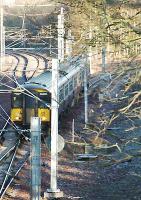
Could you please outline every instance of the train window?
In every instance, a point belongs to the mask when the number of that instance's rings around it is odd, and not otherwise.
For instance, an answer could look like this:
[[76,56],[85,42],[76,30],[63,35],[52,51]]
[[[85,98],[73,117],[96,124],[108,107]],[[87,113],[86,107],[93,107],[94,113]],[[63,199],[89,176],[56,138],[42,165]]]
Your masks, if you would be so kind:
[[82,79],[81,75],[81,71],[79,74],[79,81],[81,82]]
[[74,79],[74,89],[77,85],[77,76],[75,76]]
[[12,107],[15,108],[19,108],[23,107],[23,94],[19,93],[13,93],[12,96]]
[[[38,106],[39,108],[46,108],[46,106],[45,103],[50,104],[51,103],[51,96],[50,93],[46,92],[39,93],[39,95],[38,95],[40,99],[42,100],[42,101],[38,101]],[[42,102],[43,101],[43,102]]]
[[81,79],[83,82],[84,78],[84,71],[82,71],[81,74]]
[[69,85],[69,91],[70,93],[73,89],[73,80],[70,80]]
[[64,98],[64,88],[61,88],[59,92],[59,102],[62,102]]
[[65,85],[65,97],[68,96],[68,85],[69,84]]
[[35,108],[35,104],[36,102],[34,98],[35,97],[26,96],[25,98],[25,102],[26,108]]

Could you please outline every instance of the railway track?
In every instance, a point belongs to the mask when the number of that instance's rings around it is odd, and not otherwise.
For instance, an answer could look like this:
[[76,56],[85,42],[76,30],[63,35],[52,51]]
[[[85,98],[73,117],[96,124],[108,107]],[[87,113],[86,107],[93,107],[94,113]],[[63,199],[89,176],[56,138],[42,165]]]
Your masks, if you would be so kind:
[[4,138],[3,146],[1,147],[0,160],[0,199],[2,199],[6,192],[9,187],[20,171],[23,167],[25,163],[28,159],[30,155],[30,147],[28,141],[20,134],[18,134],[18,131],[13,130],[15,129],[8,128],[6,132],[5,132],[3,136]]
[[20,84],[28,80],[34,76],[36,76],[43,72],[44,70],[48,68],[48,59],[38,53],[35,52],[35,53],[24,51],[19,51],[18,53],[16,52],[12,52],[10,55],[14,56],[18,61],[13,71],[14,71],[13,75],[18,79],[18,83],[20,83]]
[[[17,82],[21,84],[22,83],[26,81],[27,80],[26,73],[25,74],[28,65],[28,61],[27,57],[24,56],[24,55],[17,53],[15,53],[13,54],[19,58],[19,62],[15,68],[13,74],[17,81]],[[21,63],[21,59],[23,60]]]
[[37,64],[35,68],[35,66],[32,66],[32,62],[31,62],[30,66],[31,64],[31,68],[29,65],[28,68],[26,69],[27,79],[33,78],[31,77],[36,76],[38,75],[48,68],[48,59],[38,53],[34,52],[35,53],[31,52],[25,51],[27,52],[20,51],[25,57],[26,55],[31,57],[31,60],[34,58],[35,59]]
[[17,60],[17,62],[14,67],[13,69],[13,66],[11,70],[10,68],[10,77],[14,77],[15,86],[16,85],[17,85],[16,83],[19,83],[20,84],[26,81],[27,80],[25,72],[28,65],[28,60],[24,55],[14,52],[8,52],[7,54],[13,57]]
[[39,57],[34,54],[33,54],[29,52],[21,52],[22,54],[23,55],[28,58],[29,62],[29,66],[27,67],[25,71],[26,77],[27,81],[28,80],[34,76],[38,70],[39,68],[40,60],[39,62]]
[[42,55],[36,52],[35,53],[36,55],[42,58],[45,64],[45,69],[49,68],[48,67],[48,59]]

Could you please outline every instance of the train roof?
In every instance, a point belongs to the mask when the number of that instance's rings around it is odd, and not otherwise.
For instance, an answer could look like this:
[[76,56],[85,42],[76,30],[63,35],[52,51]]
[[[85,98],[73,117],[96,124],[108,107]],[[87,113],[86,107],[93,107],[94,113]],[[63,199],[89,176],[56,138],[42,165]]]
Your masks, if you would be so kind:
[[[81,70],[81,66],[82,60],[78,59],[74,58],[76,59],[72,59],[68,62],[60,65],[59,76],[58,86],[60,87],[66,82],[79,71]],[[52,71],[50,70],[51,71],[47,70],[49,71],[44,72],[36,77],[34,77],[29,80],[21,86],[27,89],[44,89],[49,91],[50,92],[51,92],[52,76]]]

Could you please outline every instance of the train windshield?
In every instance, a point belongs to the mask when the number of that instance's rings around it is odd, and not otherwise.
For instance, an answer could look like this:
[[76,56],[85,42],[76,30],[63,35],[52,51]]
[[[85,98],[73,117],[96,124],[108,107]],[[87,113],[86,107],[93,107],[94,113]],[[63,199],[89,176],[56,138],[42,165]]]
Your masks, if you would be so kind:
[[21,93],[13,93],[12,96],[12,107],[15,108],[21,108],[23,105],[23,94]]
[[46,104],[45,106],[46,103],[49,104],[51,103],[51,97],[50,93],[46,92],[41,92],[40,94],[39,92],[39,97],[41,101],[39,101],[38,106],[40,108],[47,108]]
[[25,102],[26,108],[35,108],[35,102],[36,102],[34,98],[35,97],[26,96],[25,98]]

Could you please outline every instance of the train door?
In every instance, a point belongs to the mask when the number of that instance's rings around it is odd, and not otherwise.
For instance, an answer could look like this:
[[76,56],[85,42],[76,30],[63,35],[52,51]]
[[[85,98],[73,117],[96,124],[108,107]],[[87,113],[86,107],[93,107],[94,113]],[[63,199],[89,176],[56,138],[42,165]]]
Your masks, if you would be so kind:
[[46,124],[44,123],[48,124],[50,123],[50,119],[51,115],[50,114],[50,110],[45,104],[46,102],[49,106],[51,103],[51,97],[50,93],[46,91],[47,92],[39,92],[38,96],[39,96],[40,101],[38,101],[38,116],[41,118],[42,124]]
[[[37,98],[33,96],[31,98],[31,94],[30,96],[26,95],[25,98],[25,115],[24,120],[25,118],[24,122],[25,120],[25,125],[29,125],[31,120],[31,117],[36,117],[38,115]],[[37,93],[36,93],[32,91],[32,94],[36,96],[37,96]]]

